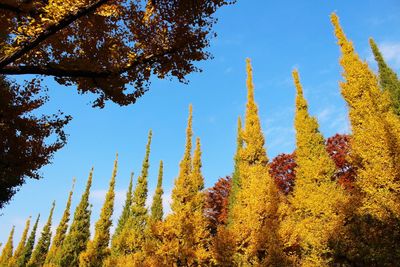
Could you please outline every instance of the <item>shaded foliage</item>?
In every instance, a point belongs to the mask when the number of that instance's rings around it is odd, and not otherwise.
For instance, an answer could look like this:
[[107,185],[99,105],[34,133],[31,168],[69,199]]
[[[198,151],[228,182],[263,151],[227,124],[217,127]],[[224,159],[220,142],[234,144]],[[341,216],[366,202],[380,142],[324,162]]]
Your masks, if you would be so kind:
[[148,90],[150,77],[153,75],[159,78],[175,77],[182,82],[186,82],[185,78],[190,72],[199,71],[194,62],[207,59],[211,56],[205,49],[209,46],[209,38],[216,34],[211,30],[216,21],[213,15],[222,6],[235,2],[222,0],[173,1],[167,0],[122,0],[108,1],[104,0],[30,1],[14,1],[0,0],[0,74],[16,75],[25,74],[35,74],[53,76],[58,83],[65,85],[75,85],[80,93],[92,93],[98,96],[93,105],[102,108],[106,99],[122,105],[132,104]]
[[47,100],[47,96],[41,93],[40,80],[33,80],[24,86],[20,86],[0,75],[0,186],[0,209],[8,202],[27,178],[37,179],[41,178],[39,171],[41,167],[49,163],[54,153],[66,144],[66,135],[63,128],[70,120],[71,116],[64,116],[60,111],[56,114],[39,116],[35,115],[36,110],[43,106]]

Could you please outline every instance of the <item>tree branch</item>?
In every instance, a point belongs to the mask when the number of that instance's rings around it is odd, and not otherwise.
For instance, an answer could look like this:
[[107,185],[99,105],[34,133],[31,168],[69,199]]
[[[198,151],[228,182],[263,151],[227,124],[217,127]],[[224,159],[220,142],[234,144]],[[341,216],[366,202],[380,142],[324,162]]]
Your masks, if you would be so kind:
[[96,9],[110,0],[98,0],[93,3],[80,9],[74,13],[70,14],[66,16],[57,23],[50,26],[37,36],[33,38],[26,43],[22,44],[16,51],[11,54],[0,59],[0,69],[4,68],[4,67],[20,58],[27,53],[36,47],[42,42],[46,40],[46,39],[69,25],[80,18],[96,10]]
[[23,65],[19,66],[6,66],[0,69],[0,74],[11,75],[35,74],[59,77],[90,78],[99,78],[106,77],[114,75],[119,75],[128,71],[138,66],[138,65],[151,63],[155,58],[169,54],[174,53],[177,49],[168,49],[156,54],[152,54],[145,56],[140,56],[135,59],[131,64],[125,67],[117,69],[97,70],[90,70],[87,68],[70,68],[63,66],[55,64],[49,64],[42,66],[38,65],[30,66]]

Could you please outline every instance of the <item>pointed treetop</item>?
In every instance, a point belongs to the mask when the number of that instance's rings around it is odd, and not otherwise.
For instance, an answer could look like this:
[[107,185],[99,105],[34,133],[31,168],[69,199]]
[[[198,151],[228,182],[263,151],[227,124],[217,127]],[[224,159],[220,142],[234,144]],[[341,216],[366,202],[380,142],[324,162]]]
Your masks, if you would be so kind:
[[23,251],[21,255],[17,260],[17,266],[25,266],[26,264],[29,260],[32,254],[33,247],[34,247],[36,232],[38,225],[39,220],[40,218],[40,214],[38,214],[36,221],[33,227],[30,235],[26,243]]
[[268,160],[264,146],[265,141],[264,136],[262,132],[260,120],[258,113],[258,109],[254,99],[254,87],[252,79],[252,70],[251,66],[250,59],[247,59],[247,85],[248,95],[246,107],[245,122],[244,128],[241,132],[241,135],[246,146],[240,153],[241,160],[245,160],[253,164],[261,163],[262,164],[267,164]]
[[354,49],[351,41],[348,40],[343,30],[340,25],[339,17],[335,14],[337,13],[332,13],[331,16],[331,21],[333,25],[335,30],[335,34],[338,40],[338,44],[339,44],[343,53],[354,53]]
[[200,139],[198,136],[196,139],[196,144],[193,157],[193,180],[195,188],[194,189],[198,191],[203,190],[204,188],[204,179],[201,173],[202,162],[201,161],[201,148]]
[[193,110],[192,105],[191,103],[189,106],[189,113],[187,125],[186,134],[186,145],[185,149],[184,160],[190,161],[191,156],[192,142],[193,131],[192,128],[192,114]]
[[302,86],[300,82],[299,74],[297,69],[293,70],[292,74],[294,81],[296,89],[296,109],[303,109],[307,110],[308,108],[307,103],[304,97],[303,92]]
[[131,172],[130,179],[125,201],[122,212],[118,220],[118,223],[113,236],[112,239],[112,249],[115,249],[115,241],[122,230],[125,224],[129,218],[132,202],[132,198],[133,180],[134,174],[135,173]]
[[162,186],[163,170],[163,161],[161,160],[160,159],[159,170],[157,184],[157,188],[161,188]]
[[162,195],[163,193],[162,185],[163,171],[163,162],[161,159],[159,167],[159,172],[158,177],[156,190],[154,195],[152,204],[151,209],[151,220],[154,221],[161,221],[163,217]]
[[2,252],[0,258],[0,266],[7,266],[9,262],[9,261],[12,257],[13,249],[13,238],[14,234],[15,226],[12,226],[12,228],[7,241],[2,250]]
[[253,73],[252,69],[251,62],[250,58],[247,58],[246,61],[247,80],[246,81],[247,87],[247,91],[248,105],[254,104],[254,88],[253,77]]
[[391,69],[387,64],[384,59],[378,47],[372,38],[369,38],[370,45],[379,69],[379,83],[382,90],[388,92],[390,96],[391,103],[394,110],[397,115],[400,116],[400,81],[397,76],[396,72]]
[[42,266],[44,263],[47,255],[51,240],[51,228],[52,218],[55,206],[55,201],[53,201],[49,216],[47,221],[43,229],[40,237],[30,259],[28,261],[27,267],[34,266]]
[[20,257],[23,252],[29,229],[30,226],[31,216],[29,216],[26,222],[25,227],[23,231],[21,239],[14,253],[13,258],[15,260],[16,260]]

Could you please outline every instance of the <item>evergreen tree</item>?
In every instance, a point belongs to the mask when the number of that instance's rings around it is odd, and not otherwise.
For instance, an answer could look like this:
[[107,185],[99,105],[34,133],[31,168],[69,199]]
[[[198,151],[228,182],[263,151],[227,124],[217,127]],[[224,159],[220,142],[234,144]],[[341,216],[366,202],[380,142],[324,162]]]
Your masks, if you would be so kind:
[[32,267],[41,266],[44,264],[49,248],[51,240],[51,228],[52,218],[55,206],[55,202],[53,202],[48,219],[42,231],[41,235],[35,248],[32,253],[32,255],[28,262],[27,266]]
[[234,171],[232,175],[232,185],[229,197],[229,207],[228,222],[230,225],[231,221],[232,213],[231,211],[236,201],[236,195],[241,186],[239,171],[239,152],[243,147],[243,139],[241,136],[242,126],[242,122],[240,117],[238,117],[237,128],[237,135],[236,152],[234,158]]
[[163,207],[162,200],[163,190],[162,186],[163,172],[163,161],[160,161],[159,172],[158,177],[156,190],[154,195],[152,204],[151,209],[151,220],[154,222],[158,221],[162,221],[163,217]]
[[367,63],[362,61],[354,50],[352,43],[348,41],[341,27],[337,16],[333,13],[331,17],[342,54],[340,62],[343,68],[343,77],[345,81],[341,83],[342,94],[349,107],[349,116],[353,133],[351,143],[353,163],[358,167],[356,183],[360,190],[362,196],[360,210],[361,214],[372,214],[381,220],[393,216],[400,218],[400,185],[397,180],[400,175],[400,134],[400,119],[394,114],[391,104],[388,90],[382,92],[379,88],[377,78],[369,68]]
[[130,212],[132,203],[132,198],[133,198],[132,194],[133,180],[134,173],[132,171],[130,178],[130,180],[127,193],[126,192],[126,197],[122,212],[118,220],[118,223],[112,238],[111,246],[112,252],[115,248],[115,243],[117,239],[118,241],[118,237],[124,227],[125,223],[126,223],[130,216]]
[[191,154],[192,142],[192,107],[190,104],[189,111],[188,125],[186,132],[186,145],[183,158],[180,163],[179,175],[175,181],[175,186],[172,192],[172,213],[166,218],[164,223],[159,225],[157,235],[162,241],[158,249],[157,254],[164,264],[178,266],[205,266],[209,264],[210,260],[210,256],[207,252],[210,246],[210,235],[207,226],[207,220],[204,215],[204,210],[205,196],[203,191],[204,185],[204,179],[201,173],[201,157],[200,140],[197,138],[193,159]]
[[287,227],[286,230],[291,231],[292,235],[288,243],[293,246],[298,244],[301,249],[301,266],[328,266],[331,260],[328,243],[335,232],[339,230],[344,218],[340,209],[345,201],[345,195],[343,190],[333,177],[335,170],[335,165],[325,148],[325,139],[319,131],[319,126],[316,118],[310,116],[308,112],[308,106],[303,94],[302,88],[297,71],[293,71],[293,75],[295,86],[297,91],[296,102],[295,120],[296,140],[296,153],[295,157],[297,165],[296,170],[296,180],[293,193],[289,196],[290,212],[283,228]]
[[2,252],[0,258],[0,267],[5,267],[7,266],[9,261],[12,257],[13,249],[13,238],[15,227],[16,226],[13,226],[8,239],[2,250]]
[[151,129],[149,132],[145,156],[143,161],[141,174],[138,178],[135,190],[133,195],[130,215],[115,243],[116,251],[116,255],[120,255],[117,260],[117,265],[123,265],[127,262],[131,262],[132,265],[138,264],[144,260],[143,248],[146,241],[146,231],[148,216],[148,211],[146,206],[146,202],[148,191],[147,185],[148,183],[148,174],[150,150],[152,135]]
[[29,238],[28,238],[22,253],[20,257],[16,260],[16,266],[21,267],[27,266],[26,265],[29,260],[30,260],[34,246],[36,233],[37,228],[40,217],[40,214],[39,214],[30,234]]
[[278,261],[282,261],[277,234],[278,220],[277,215],[278,203],[278,191],[272,178],[270,177],[268,169],[268,160],[264,144],[265,140],[262,131],[257,106],[254,100],[254,87],[252,79],[252,71],[250,60],[247,58],[247,102],[244,128],[240,134],[243,139],[244,145],[238,150],[238,167],[240,175],[240,182],[241,186],[236,195],[236,200],[232,208],[232,222],[230,226],[232,231],[236,235],[237,251],[236,259],[238,265],[248,265],[255,264],[274,265]]
[[17,259],[19,259],[23,252],[25,245],[28,233],[29,230],[31,217],[29,217],[26,222],[25,227],[23,231],[21,239],[15,251],[14,252],[13,256],[9,261],[9,262],[8,266],[12,267],[16,265]]
[[85,190],[78,205],[75,210],[74,217],[68,233],[62,243],[62,248],[61,248],[59,261],[57,264],[63,267],[71,267],[78,266],[79,262],[79,257],[80,253],[86,249],[87,243],[90,237],[90,218],[91,212],[89,208],[89,198],[91,183],[92,185],[93,168],[92,168],[89,175],[86,186]]
[[370,45],[379,69],[379,83],[382,89],[389,92],[394,111],[400,117],[400,81],[398,78],[396,73],[388,66],[384,60],[382,55],[378,47],[372,38],[370,38]]
[[71,191],[70,190],[67,202],[67,203],[60,222],[56,230],[56,232],[48,252],[45,261],[44,266],[50,266],[55,265],[58,261],[57,259],[61,257],[60,252],[61,252],[62,244],[65,238],[68,228],[68,224],[70,217],[70,209],[72,198],[75,183],[75,179],[73,179],[73,183]]
[[117,172],[118,158],[118,153],[117,155],[114,164],[112,175],[109,186],[101,212],[100,217],[95,226],[95,234],[93,240],[89,241],[86,249],[80,256],[80,267],[99,267],[103,266],[104,259],[108,256],[110,252],[108,247],[110,239],[110,228],[112,224],[112,219],[111,217],[113,213],[115,193],[114,191]]

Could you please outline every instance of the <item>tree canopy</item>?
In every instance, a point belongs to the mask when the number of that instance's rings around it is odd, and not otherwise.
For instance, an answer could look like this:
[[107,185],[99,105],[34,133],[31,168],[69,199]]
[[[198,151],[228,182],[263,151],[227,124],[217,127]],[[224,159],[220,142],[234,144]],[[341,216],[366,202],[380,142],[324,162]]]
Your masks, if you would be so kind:
[[52,76],[59,83],[65,85],[75,85],[80,93],[92,93],[98,96],[92,106],[103,107],[107,99],[121,105],[127,105],[133,103],[149,89],[151,74],[159,78],[174,77],[185,83],[185,75],[199,70],[193,62],[208,59],[211,55],[205,50],[209,45],[209,38],[215,35],[212,28],[216,21],[213,15],[219,7],[236,2],[221,0],[198,0],[194,1],[178,0],[173,1],[169,0],[86,0],[44,1],[36,0],[22,1],[0,0],[0,74],[10,75],[33,74]]

